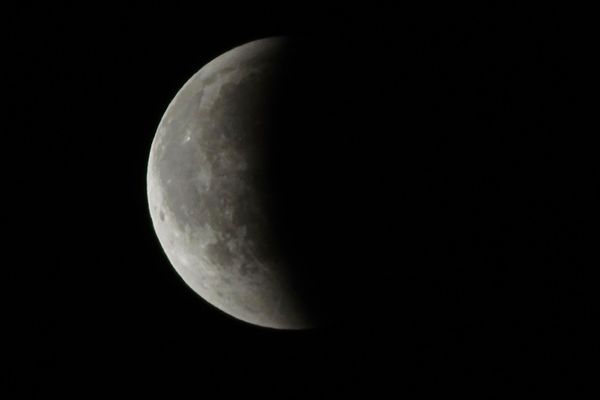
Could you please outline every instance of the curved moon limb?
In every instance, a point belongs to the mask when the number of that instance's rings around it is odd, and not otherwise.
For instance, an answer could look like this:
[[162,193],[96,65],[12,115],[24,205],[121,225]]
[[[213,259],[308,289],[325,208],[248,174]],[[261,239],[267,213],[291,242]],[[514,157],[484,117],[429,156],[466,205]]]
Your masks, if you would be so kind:
[[193,290],[212,305],[241,320],[261,326],[283,329],[298,329],[311,327],[302,306],[290,288],[285,263],[273,243],[267,214],[268,194],[265,189],[264,137],[269,115],[269,92],[280,67],[280,60],[285,44],[285,38],[268,38],[251,42],[226,52],[203,67],[182,87],[168,107],[160,123],[151,147],[147,175],[147,193],[152,221],[162,247],[176,271]]

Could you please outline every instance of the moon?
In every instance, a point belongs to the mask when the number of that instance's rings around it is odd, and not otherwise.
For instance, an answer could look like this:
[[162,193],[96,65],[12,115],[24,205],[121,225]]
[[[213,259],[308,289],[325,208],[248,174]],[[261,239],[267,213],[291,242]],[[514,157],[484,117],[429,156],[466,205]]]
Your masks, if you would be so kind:
[[287,40],[279,37],[257,40],[237,47],[219,56],[207,64],[189,79],[172,100],[161,120],[151,146],[147,172],[147,191],[150,213],[154,228],[162,247],[173,267],[188,286],[209,303],[237,319],[260,326],[281,329],[304,329],[312,326],[299,297],[295,294],[285,261],[277,247],[269,216],[268,166],[264,158],[274,88]]

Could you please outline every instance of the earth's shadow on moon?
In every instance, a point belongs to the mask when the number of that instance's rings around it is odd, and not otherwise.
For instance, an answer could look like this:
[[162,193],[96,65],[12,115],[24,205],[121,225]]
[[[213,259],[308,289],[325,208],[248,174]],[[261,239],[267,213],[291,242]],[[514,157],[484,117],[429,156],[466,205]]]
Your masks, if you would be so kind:
[[283,58],[282,75],[274,87],[270,134],[267,143],[268,187],[271,203],[269,210],[278,247],[283,251],[288,269],[289,280],[307,308],[315,327],[335,326],[345,320],[350,312],[356,322],[366,310],[361,310],[367,302],[365,298],[377,259],[377,251],[373,249],[373,235],[378,236],[381,232],[373,232],[373,197],[378,197],[369,172],[373,167],[368,160],[373,158],[364,144],[371,132],[361,130],[360,126],[366,123],[364,102],[366,93],[359,82],[366,77],[353,76],[356,72],[345,49],[323,40],[317,41],[297,38],[290,40]]
[[[465,169],[474,156],[465,149],[444,140],[448,132],[458,132],[466,139],[480,133],[462,117],[462,108],[469,109],[469,101],[453,103],[444,97],[446,81],[429,68],[437,64],[424,57],[419,60],[411,59],[408,49],[405,58],[378,53],[371,58],[365,56],[370,44],[359,49],[321,38],[291,40],[282,68],[283,74],[275,88],[270,134],[267,146],[268,182],[271,199],[270,213],[277,245],[286,256],[290,280],[308,308],[316,327],[370,326],[389,323],[390,318],[409,319],[423,327],[436,318],[441,325],[446,312],[443,293],[450,293],[460,286],[466,297],[471,289],[464,287],[464,275],[471,267],[468,256],[447,253],[453,239],[469,230],[466,206],[474,200],[464,184],[481,171]],[[463,273],[453,267],[459,257]],[[446,110],[437,106],[446,100]]]

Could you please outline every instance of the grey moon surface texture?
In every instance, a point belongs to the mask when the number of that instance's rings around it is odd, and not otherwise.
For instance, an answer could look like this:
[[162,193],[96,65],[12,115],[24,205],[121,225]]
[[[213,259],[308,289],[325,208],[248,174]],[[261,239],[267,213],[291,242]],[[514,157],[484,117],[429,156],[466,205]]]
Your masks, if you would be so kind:
[[232,49],[212,60],[189,79],[172,100],[160,122],[151,147],[147,173],[147,192],[151,217],[157,236],[171,264],[189,287],[209,303],[233,317],[260,326],[281,329],[301,329],[312,327],[301,303],[291,289],[285,266],[271,235],[266,211],[268,194],[263,183],[265,167],[261,161],[264,150],[264,133],[269,115],[269,92],[280,67],[280,58],[287,39],[279,37],[257,40]]

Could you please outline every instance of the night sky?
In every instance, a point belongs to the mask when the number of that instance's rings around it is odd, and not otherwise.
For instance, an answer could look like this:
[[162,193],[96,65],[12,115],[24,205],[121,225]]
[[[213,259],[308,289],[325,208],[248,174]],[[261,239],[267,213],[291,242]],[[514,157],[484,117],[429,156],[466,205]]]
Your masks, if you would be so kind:
[[[582,365],[590,349],[582,345],[591,321],[591,268],[599,264],[593,250],[598,169],[585,118],[588,112],[583,38],[577,18],[560,10],[507,8],[418,10],[369,7],[207,6],[197,1],[195,7],[142,2],[113,8],[57,5],[16,7],[3,11],[3,49],[9,101],[5,159],[15,204],[28,210],[27,224],[15,213],[18,243],[7,252],[19,255],[7,271],[26,275],[25,285],[11,285],[7,293],[10,332],[7,383],[15,398],[113,398],[118,396],[172,398],[387,398],[470,392],[482,396],[513,392],[523,387],[552,389],[589,379]],[[294,66],[311,90],[292,100],[296,111],[287,122],[299,141],[288,143],[289,163],[280,173],[301,196],[293,198],[290,247],[320,281],[315,287],[315,306],[323,302],[323,316],[329,327],[310,331],[277,331],[240,322],[209,305],[186,286],[169,263],[152,228],[146,197],[146,167],[151,142],[164,110],[185,81],[211,59],[236,46],[255,39],[285,34],[302,40],[311,55]]]

